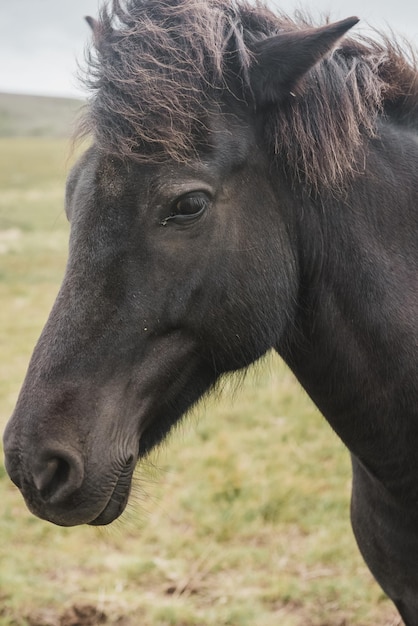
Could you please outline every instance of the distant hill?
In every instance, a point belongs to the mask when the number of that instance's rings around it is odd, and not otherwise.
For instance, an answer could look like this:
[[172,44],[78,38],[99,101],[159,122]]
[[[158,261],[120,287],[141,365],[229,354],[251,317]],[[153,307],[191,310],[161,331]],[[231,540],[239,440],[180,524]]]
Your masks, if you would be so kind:
[[0,93],[0,137],[29,136],[62,137],[67,137],[71,135],[79,112],[83,105],[82,101],[74,99]]

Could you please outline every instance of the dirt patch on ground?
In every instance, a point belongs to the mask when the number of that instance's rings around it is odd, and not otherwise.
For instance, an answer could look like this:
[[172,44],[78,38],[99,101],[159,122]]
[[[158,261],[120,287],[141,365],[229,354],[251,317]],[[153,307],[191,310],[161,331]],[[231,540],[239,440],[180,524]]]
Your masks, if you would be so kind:
[[104,624],[122,626],[130,626],[130,623],[124,617],[111,619],[106,614],[95,607],[91,605],[74,605],[59,614],[52,610],[44,610],[26,617],[30,626],[100,626]]
[[[75,604],[61,611],[50,609],[42,609],[25,616],[28,626],[138,626],[138,618],[124,616],[112,613],[108,614],[89,604]],[[301,618],[297,623],[301,626],[351,626],[350,621],[343,615],[334,614],[331,620],[326,619],[322,621],[309,619],[298,603],[283,606],[277,608],[277,625],[281,623],[283,616],[292,614]],[[394,611],[390,611],[385,620],[379,620],[380,626],[401,626],[402,622]],[[9,615],[11,625],[21,623],[21,619],[17,622]],[[0,616],[6,616],[5,612],[0,608]],[[176,626],[184,626],[183,622],[179,621]]]

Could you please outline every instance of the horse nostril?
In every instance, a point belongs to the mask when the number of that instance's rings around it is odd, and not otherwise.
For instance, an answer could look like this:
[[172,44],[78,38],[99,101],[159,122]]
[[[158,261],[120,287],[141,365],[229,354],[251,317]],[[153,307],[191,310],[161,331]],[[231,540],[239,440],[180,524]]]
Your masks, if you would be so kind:
[[52,504],[56,504],[67,498],[79,488],[83,480],[84,474],[84,469],[81,459],[76,455],[67,451],[50,451],[43,454],[37,462],[33,472],[33,480],[37,489],[45,500]]
[[43,496],[48,497],[49,493],[53,493],[59,486],[67,482],[67,478],[69,475],[69,466],[66,460],[56,457],[50,459],[39,465],[38,469],[34,474],[34,483],[37,489],[41,492]]

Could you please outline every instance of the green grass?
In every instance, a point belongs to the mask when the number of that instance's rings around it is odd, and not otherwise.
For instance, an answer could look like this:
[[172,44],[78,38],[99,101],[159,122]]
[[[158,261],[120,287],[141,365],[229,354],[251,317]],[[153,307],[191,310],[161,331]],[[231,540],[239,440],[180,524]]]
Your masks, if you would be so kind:
[[[180,427],[167,444],[138,469],[131,503],[123,519],[109,528],[58,528],[32,517],[0,465],[1,514],[0,521],[0,626],[90,626],[101,623],[129,626],[386,626],[398,624],[396,613],[372,579],[358,553],[349,524],[350,467],[347,452],[301,390],[296,380],[276,356],[256,367],[237,391],[233,382],[227,382],[221,398],[207,401]],[[32,348],[46,319],[64,271],[68,228],[63,212],[63,192],[68,145],[63,140],[31,139],[0,139],[0,425],[4,425],[13,408]]]

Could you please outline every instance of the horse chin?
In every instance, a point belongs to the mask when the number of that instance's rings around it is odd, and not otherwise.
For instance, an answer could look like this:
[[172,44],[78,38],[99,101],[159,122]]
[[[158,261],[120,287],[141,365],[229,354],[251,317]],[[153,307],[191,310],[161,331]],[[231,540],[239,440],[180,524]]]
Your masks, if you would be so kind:
[[117,519],[124,511],[128,502],[131,489],[131,485],[133,473],[133,468],[125,470],[121,473],[115,486],[110,496],[106,505],[100,514],[87,524],[94,526],[108,525]]

